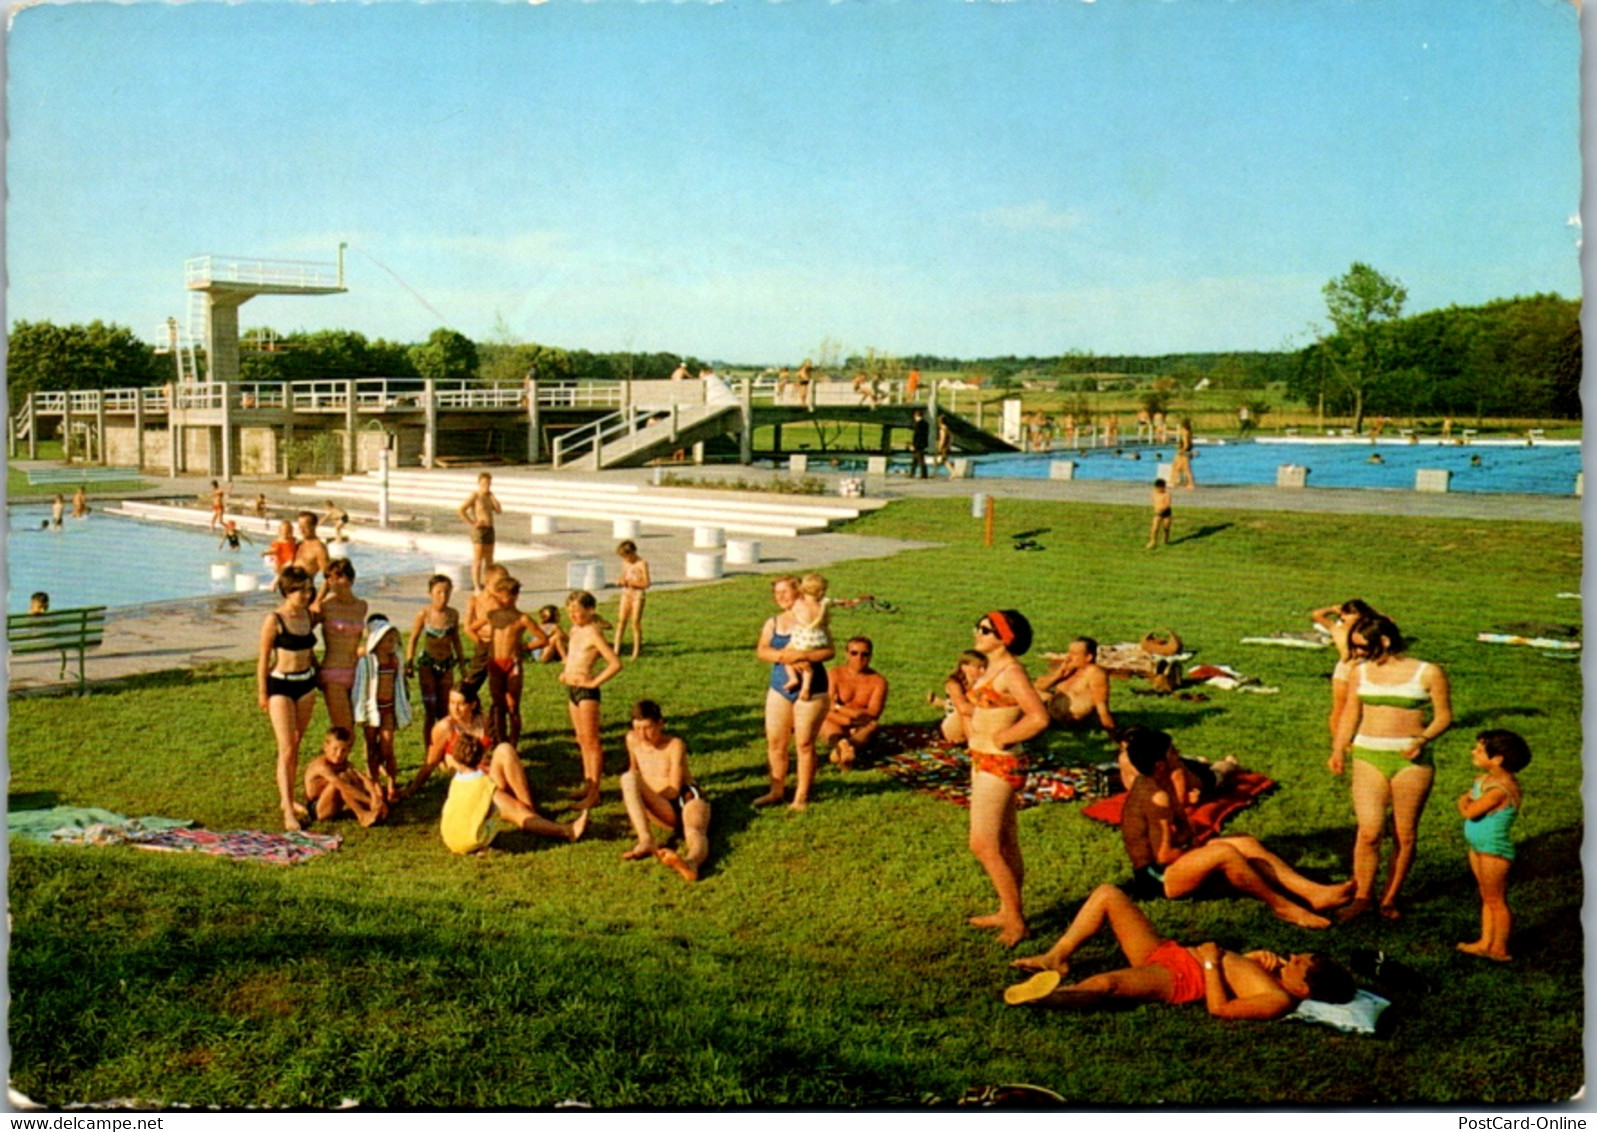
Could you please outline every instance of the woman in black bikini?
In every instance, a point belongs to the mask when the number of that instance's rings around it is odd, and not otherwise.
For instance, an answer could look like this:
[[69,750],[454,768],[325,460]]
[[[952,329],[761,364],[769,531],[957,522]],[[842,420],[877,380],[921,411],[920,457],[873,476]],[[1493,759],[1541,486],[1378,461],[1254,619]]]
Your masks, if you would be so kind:
[[276,583],[284,602],[262,622],[257,673],[258,705],[269,715],[276,741],[276,772],[284,829],[298,831],[309,812],[294,800],[300,743],[314,713],[317,672],[314,655],[314,616],[309,608],[316,589],[308,573],[295,566],[285,567]]

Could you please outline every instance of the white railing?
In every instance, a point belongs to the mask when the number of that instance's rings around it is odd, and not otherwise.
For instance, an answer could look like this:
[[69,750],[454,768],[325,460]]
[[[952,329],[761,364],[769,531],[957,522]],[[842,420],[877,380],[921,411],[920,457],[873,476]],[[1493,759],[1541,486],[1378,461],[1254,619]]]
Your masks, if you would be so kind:
[[[906,381],[881,379],[874,382],[862,383],[857,389],[851,380],[815,380],[810,384],[810,406],[842,406],[865,407],[909,403],[912,399],[906,395]],[[800,407],[804,404],[802,388],[792,379],[779,391],[777,378],[764,376],[754,379],[751,394],[754,403],[782,407]],[[928,395],[927,386],[922,384],[912,400],[923,401]]]
[[435,385],[436,402],[439,408],[526,408],[526,391],[523,385],[500,385],[484,386],[461,382],[448,383],[440,382]]
[[584,452],[602,450],[605,435],[626,431],[629,416],[619,411],[607,415],[580,427],[571,430],[556,438],[552,446],[552,465],[557,468]]
[[342,287],[337,264],[287,260],[252,259],[206,255],[185,260],[186,286],[191,289],[201,289],[216,283],[264,286],[280,286],[325,289]]

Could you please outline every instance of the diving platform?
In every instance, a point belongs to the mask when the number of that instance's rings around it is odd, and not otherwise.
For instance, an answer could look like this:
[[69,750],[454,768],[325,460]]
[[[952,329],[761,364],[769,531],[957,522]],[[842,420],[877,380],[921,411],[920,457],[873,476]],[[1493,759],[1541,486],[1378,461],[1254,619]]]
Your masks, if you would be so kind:
[[240,378],[238,308],[257,295],[331,295],[345,292],[343,255],[345,245],[339,244],[336,263],[202,255],[185,260],[185,284],[190,294],[203,296],[204,308],[202,319],[209,380],[216,382],[235,382]]

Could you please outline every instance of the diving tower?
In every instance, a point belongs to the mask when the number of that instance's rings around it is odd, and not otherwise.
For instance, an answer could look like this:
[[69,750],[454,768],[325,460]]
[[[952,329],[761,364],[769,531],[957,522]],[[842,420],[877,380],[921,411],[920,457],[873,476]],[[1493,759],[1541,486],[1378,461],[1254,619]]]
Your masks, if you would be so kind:
[[185,263],[186,288],[194,296],[203,296],[204,308],[203,327],[210,382],[236,382],[240,379],[238,307],[257,295],[327,295],[347,292],[344,280],[344,243],[339,243],[336,264],[286,260],[251,259],[206,255],[188,259]]

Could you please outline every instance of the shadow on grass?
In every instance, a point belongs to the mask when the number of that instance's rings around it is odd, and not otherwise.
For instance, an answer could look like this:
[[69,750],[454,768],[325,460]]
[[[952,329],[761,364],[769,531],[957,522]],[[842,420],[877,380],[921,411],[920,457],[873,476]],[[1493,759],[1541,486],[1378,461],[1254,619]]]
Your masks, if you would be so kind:
[[8,793],[7,808],[8,812],[50,809],[64,803],[61,795],[54,791],[34,791],[21,793]]
[[1506,716],[1526,718],[1538,718],[1545,717],[1547,713],[1543,709],[1522,705],[1487,708],[1459,715],[1454,717],[1454,728],[1471,729],[1488,725]]
[[1190,533],[1186,534],[1179,538],[1170,540],[1170,545],[1176,545],[1207,538],[1231,528],[1236,524],[1230,523],[1222,523],[1218,524],[1207,524]]

